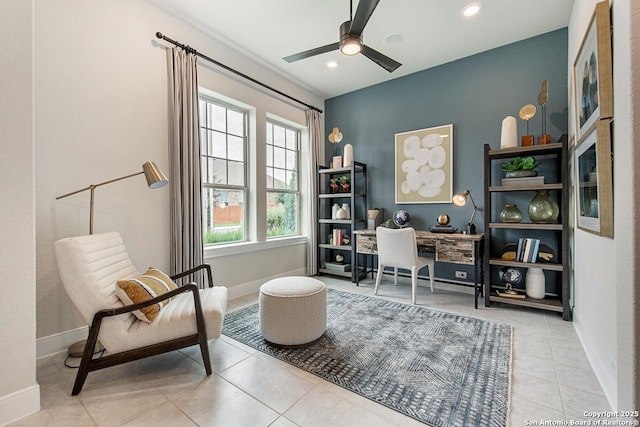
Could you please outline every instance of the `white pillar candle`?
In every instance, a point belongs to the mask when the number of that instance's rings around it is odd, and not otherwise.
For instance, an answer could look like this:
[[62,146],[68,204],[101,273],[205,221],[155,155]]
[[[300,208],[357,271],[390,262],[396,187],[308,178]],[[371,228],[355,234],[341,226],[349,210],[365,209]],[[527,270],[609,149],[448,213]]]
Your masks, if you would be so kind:
[[347,144],[344,146],[343,167],[351,167],[351,164],[353,160],[353,148],[351,144]]
[[508,116],[502,121],[501,142],[500,148],[510,148],[518,146],[517,135],[517,126],[516,119],[512,116]]

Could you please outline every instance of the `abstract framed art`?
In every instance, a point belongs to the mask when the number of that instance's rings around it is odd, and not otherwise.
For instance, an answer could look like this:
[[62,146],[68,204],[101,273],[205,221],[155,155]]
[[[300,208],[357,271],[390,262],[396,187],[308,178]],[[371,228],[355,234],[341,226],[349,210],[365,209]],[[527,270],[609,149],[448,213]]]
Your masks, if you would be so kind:
[[453,162],[453,124],[440,126],[395,134],[395,204],[440,203],[451,203],[452,198]]
[[576,121],[576,142],[587,135],[600,119],[613,117],[612,55],[610,13],[608,0],[597,3],[592,17],[573,65],[574,99],[574,114]]
[[613,197],[612,174],[611,139],[609,120],[599,120],[584,137],[576,148],[576,180],[578,184],[576,201],[577,223],[578,228],[596,235],[607,237],[613,237]]

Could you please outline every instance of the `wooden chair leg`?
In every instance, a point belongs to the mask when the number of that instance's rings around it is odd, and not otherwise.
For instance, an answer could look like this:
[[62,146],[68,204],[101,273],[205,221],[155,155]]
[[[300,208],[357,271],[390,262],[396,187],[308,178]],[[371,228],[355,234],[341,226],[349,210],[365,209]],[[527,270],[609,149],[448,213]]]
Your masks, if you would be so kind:
[[200,342],[199,344],[201,351],[202,356],[205,369],[207,375],[211,375],[212,374],[212,370],[209,350],[207,341],[205,340],[204,342]]

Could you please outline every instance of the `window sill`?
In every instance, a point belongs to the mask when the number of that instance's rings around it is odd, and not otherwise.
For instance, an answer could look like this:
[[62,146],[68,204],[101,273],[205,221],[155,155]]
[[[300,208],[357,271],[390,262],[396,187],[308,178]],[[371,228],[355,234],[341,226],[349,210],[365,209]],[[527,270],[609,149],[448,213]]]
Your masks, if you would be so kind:
[[294,236],[290,237],[274,238],[266,241],[256,242],[247,242],[233,243],[221,245],[209,246],[205,246],[204,251],[204,258],[208,259],[233,255],[257,252],[271,249],[297,245],[306,244],[308,240],[306,236]]

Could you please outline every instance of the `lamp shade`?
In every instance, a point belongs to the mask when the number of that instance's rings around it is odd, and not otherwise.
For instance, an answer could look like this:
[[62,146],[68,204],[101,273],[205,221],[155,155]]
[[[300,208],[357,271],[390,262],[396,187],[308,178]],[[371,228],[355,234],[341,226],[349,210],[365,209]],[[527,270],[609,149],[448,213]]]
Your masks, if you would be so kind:
[[465,191],[457,194],[453,196],[452,202],[457,206],[463,206],[465,205],[467,200],[467,196],[469,195],[469,191],[467,190]]
[[148,161],[143,164],[143,169],[144,173],[149,189],[156,189],[164,186],[169,182],[167,178],[160,169],[156,166],[154,162]]

